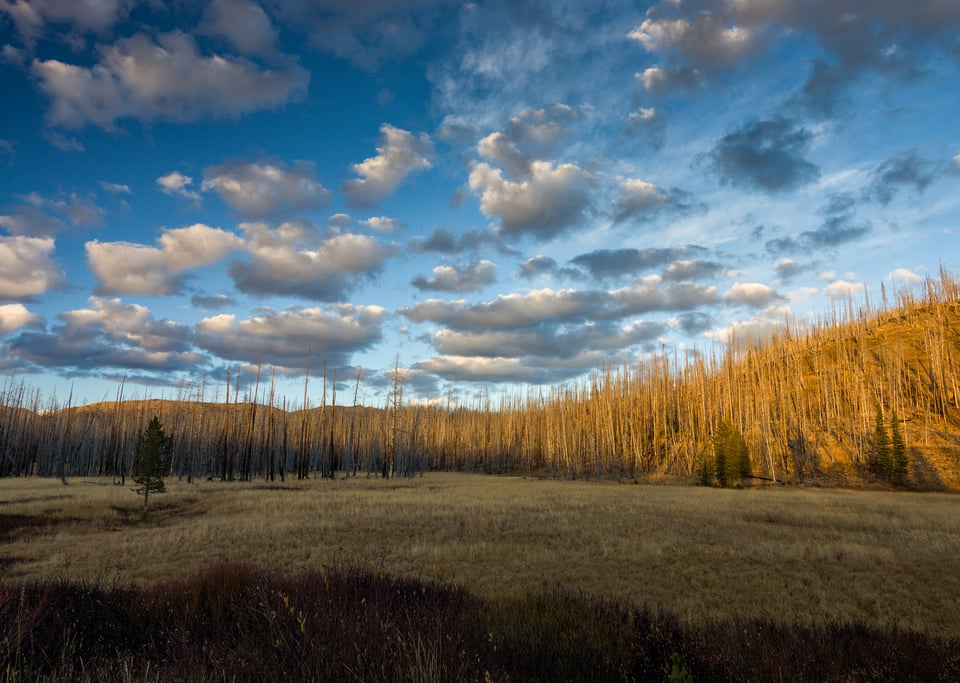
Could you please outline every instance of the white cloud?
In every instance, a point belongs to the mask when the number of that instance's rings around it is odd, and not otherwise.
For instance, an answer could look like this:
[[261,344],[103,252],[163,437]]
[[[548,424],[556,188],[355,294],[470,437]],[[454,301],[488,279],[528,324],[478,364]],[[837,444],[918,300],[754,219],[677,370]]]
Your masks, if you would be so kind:
[[960,154],[956,154],[952,159],[951,164],[954,171],[960,172]]
[[736,304],[743,304],[757,308],[766,306],[782,298],[775,290],[768,286],[760,283],[754,283],[738,282],[733,284],[728,292],[724,295],[724,299],[729,303]]
[[469,176],[469,188],[480,195],[480,209],[487,217],[500,217],[502,233],[515,236],[530,234],[538,238],[551,238],[580,221],[590,202],[588,189],[593,183],[593,177],[575,164],[567,163],[556,165],[546,161],[532,161],[528,180],[512,181],[504,178],[501,171],[484,162],[475,165]]
[[514,358],[488,357],[436,356],[415,363],[417,368],[440,376],[450,381],[459,382],[543,382],[544,376],[540,369],[524,365],[521,360]]
[[759,316],[743,321],[734,321],[729,326],[712,330],[705,333],[706,337],[718,342],[728,344],[750,344],[769,339],[779,332],[793,320],[793,315],[788,305],[782,304],[767,308]]
[[291,169],[278,162],[263,161],[258,163],[232,162],[204,169],[203,191],[215,190],[228,205],[247,216],[257,218],[293,210],[306,210],[324,206],[330,202],[332,194],[317,181],[314,166],[308,162],[296,161]]
[[923,281],[923,278],[919,275],[905,268],[897,268],[887,274],[886,279],[894,282],[896,286],[915,285]]
[[401,221],[387,216],[378,216],[360,221],[361,224],[367,226],[375,232],[384,234],[396,232],[402,225]]
[[833,298],[839,298],[854,297],[864,293],[864,287],[862,284],[845,280],[838,280],[829,284],[825,290],[828,295]]
[[616,220],[621,221],[629,217],[664,204],[668,201],[668,195],[654,184],[640,179],[628,179],[620,181],[621,196],[617,200],[615,206],[616,214]]
[[280,69],[263,69],[247,59],[226,55],[201,56],[193,38],[182,31],[160,34],[156,41],[141,33],[100,49],[100,61],[92,67],[78,66],[55,60],[34,60],[30,71],[38,79],[40,89],[53,100],[47,118],[51,125],[78,128],[90,123],[109,130],[120,119],[133,118],[148,121],[159,119],[182,122],[211,117],[236,116],[252,111],[275,108],[301,98],[306,93],[310,74],[296,63],[287,63]]
[[429,279],[418,277],[413,279],[412,284],[419,289],[424,290],[455,292],[467,292],[476,291],[496,281],[496,265],[490,261],[485,259],[478,262],[461,266],[438,266],[433,269],[433,277]]
[[752,29],[743,26],[727,25],[708,10],[697,13],[692,22],[686,19],[647,19],[629,33],[628,37],[641,43],[649,52],[662,53],[678,50],[697,62],[709,66],[721,66],[735,62],[754,47],[758,37]]
[[648,68],[635,74],[635,78],[641,82],[646,90],[654,94],[661,94],[679,90],[694,90],[703,85],[704,78],[698,70],[684,67],[674,68],[666,68],[657,66]]
[[123,184],[113,183],[102,181],[98,184],[105,190],[114,194],[132,195],[133,193],[129,185]]
[[342,365],[349,354],[371,347],[382,338],[381,327],[388,314],[382,307],[341,304],[322,308],[293,308],[283,311],[265,310],[260,315],[238,320],[234,315],[223,314],[203,319],[196,327],[195,340],[197,345],[226,359],[258,363],[266,361],[282,367],[303,371],[309,356],[315,361],[325,357],[328,362],[338,362]]
[[429,136],[424,133],[415,136],[409,132],[384,123],[380,129],[382,134],[381,143],[377,148],[377,155],[352,166],[351,170],[360,177],[346,180],[342,187],[343,193],[347,195],[349,205],[360,208],[368,208],[376,205],[383,199],[394,191],[409,174],[431,168],[434,148]]
[[18,303],[12,304],[0,305],[0,336],[5,336],[22,328],[30,326],[42,326],[43,320],[39,315],[31,312],[22,304]]
[[159,239],[159,247],[123,242],[106,242],[92,241],[85,244],[89,267],[99,282],[95,291],[100,294],[168,295],[180,289],[184,272],[221,260],[231,250],[242,246],[241,240],[230,232],[200,224],[182,228],[165,230]]
[[64,286],[65,280],[62,271],[54,264],[50,257],[55,247],[55,239],[48,237],[34,237],[18,236],[6,237],[0,236],[0,300],[16,300],[42,294],[48,290]]
[[322,239],[317,238],[312,230],[300,224],[287,223],[274,230],[261,223],[246,223],[241,226],[245,230],[248,259],[231,263],[229,272],[238,290],[259,296],[276,294],[300,296],[309,299],[323,301],[336,301],[345,299],[350,289],[358,280],[375,274],[381,270],[384,262],[393,252],[393,248],[382,245],[372,237],[353,233],[338,234]]
[[188,188],[193,184],[193,178],[189,176],[184,175],[177,171],[172,172],[156,179],[156,182],[160,187],[163,193],[173,196],[179,196],[199,203],[202,199],[200,194]]

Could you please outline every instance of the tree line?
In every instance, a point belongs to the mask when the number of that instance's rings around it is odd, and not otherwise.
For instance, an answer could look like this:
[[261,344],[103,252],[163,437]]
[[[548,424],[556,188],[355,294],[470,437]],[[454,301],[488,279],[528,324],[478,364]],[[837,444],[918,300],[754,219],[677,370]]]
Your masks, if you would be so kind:
[[[216,391],[224,400],[205,401],[207,386],[183,387],[176,400],[124,400],[122,383],[113,401],[82,407],[30,389],[23,379],[9,378],[0,390],[0,476],[107,476],[121,483],[130,475],[137,438],[154,415],[172,440],[169,476],[231,480],[416,475],[432,469],[539,475],[560,478],[636,478],[650,474],[701,476],[707,466],[715,480],[717,443],[734,454],[723,467],[723,479],[753,476],[779,482],[831,477],[851,482],[880,477],[895,483],[960,486],[960,467],[954,446],[960,426],[960,281],[942,269],[938,278],[928,277],[921,288],[883,296],[878,305],[848,299],[820,318],[802,325],[787,324],[769,340],[742,338],[704,353],[658,354],[633,366],[605,367],[581,382],[533,388],[495,400],[485,393],[469,407],[448,402],[429,405],[404,400],[402,374],[395,366],[392,391],[381,408],[357,404],[361,375],[351,381],[353,400],[344,405],[328,399],[326,369],[321,372],[320,404],[310,408],[309,368],[302,405],[295,407],[276,397],[274,378],[260,375],[244,391],[236,374]],[[895,444],[883,442],[890,422],[895,426]]]

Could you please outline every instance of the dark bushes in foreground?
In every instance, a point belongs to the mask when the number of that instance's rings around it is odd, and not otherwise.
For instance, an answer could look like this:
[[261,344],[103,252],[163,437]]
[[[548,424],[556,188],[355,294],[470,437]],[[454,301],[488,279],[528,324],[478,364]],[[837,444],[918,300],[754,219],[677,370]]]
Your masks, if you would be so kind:
[[0,679],[10,681],[53,679],[112,681],[410,680],[415,681],[571,681],[668,680],[674,654],[696,681],[960,681],[960,643],[910,632],[835,624],[808,626],[739,619],[689,625],[666,612],[595,599],[561,590],[512,601],[484,602],[462,589],[348,569],[281,577],[245,565],[218,565],[191,577],[143,588],[103,587],[63,582],[0,588]]

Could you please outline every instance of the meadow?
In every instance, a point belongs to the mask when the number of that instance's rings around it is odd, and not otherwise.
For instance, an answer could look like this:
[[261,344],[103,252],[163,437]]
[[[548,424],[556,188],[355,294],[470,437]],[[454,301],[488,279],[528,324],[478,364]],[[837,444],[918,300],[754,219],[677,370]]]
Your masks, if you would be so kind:
[[148,519],[141,519],[141,499],[128,488],[97,479],[75,479],[65,486],[53,478],[0,479],[0,577],[6,585],[61,578],[107,584],[142,584],[183,576],[218,562],[246,562],[287,575],[330,568],[354,568],[458,585],[483,598],[509,600],[558,586],[590,595],[664,607],[685,621],[736,616],[813,624],[824,620],[890,626],[960,638],[960,516],[956,494],[770,486],[742,489],[546,480],[437,472],[414,478],[289,481],[281,485],[266,482],[168,481],[168,492],[155,498]]

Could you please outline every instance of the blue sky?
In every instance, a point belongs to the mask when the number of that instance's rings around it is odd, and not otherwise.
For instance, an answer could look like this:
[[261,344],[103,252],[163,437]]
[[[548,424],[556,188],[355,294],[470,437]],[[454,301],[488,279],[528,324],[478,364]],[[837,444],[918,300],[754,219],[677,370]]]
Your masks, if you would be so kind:
[[173,396],[178,386],[208,385],[210,398],[229,370],[249,381],[259,364],[296,401],[309,355],[315,377],[324,358],[345,392],[362,370],[361,400],[381,405],[398,358],[407,399],[474,401],[564,383],[608,365],[633,364],[655,352],[720,353],[733,336],[765,335],[786,321],[809,321],[848,297],[916,283],[943,266],[956,273],[960,194],[960,3],[937,0],[662,0],[658,2],[499,2],[294,0],[187,2],[119,0],[0,0],[0,369],[34,387],[85,402],[111,398],[125,376],[127,396]]

